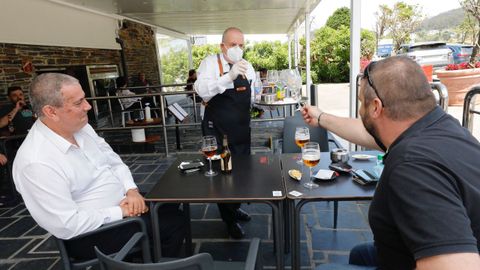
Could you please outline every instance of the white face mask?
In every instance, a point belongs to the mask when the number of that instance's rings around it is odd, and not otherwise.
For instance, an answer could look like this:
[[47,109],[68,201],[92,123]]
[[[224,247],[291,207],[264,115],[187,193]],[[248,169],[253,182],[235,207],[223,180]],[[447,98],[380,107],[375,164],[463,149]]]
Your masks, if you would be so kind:
[[227,57],[234,63],[235,63],[241,60],[243,56],[243,50],[238,46],[234,46],[236,47],[229,48],[227,51]]

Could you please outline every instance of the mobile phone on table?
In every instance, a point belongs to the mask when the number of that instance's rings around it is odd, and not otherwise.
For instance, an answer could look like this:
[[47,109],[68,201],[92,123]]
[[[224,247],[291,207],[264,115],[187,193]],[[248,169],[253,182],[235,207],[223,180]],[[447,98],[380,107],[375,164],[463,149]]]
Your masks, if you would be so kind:
[[198,170],[204,166],[204,163],[199,160],[195,160],[191,161],[183,161],[178,167],[181,171],[186,172],[190,172]]
[[362,185],[372,185],[377,184],[379,179],[373,172],[367,170],[361,169],[357,169],[359,170],[352,170],[353,178],[354,181]]

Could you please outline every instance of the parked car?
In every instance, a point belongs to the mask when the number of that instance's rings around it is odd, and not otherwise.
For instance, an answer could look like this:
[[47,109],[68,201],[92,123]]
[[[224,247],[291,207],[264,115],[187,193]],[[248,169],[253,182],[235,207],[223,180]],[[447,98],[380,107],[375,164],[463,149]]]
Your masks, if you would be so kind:
[[378,45],[376,54],[379,58],[383,58],[390,57],[392,52],[393,46],[393,44],[380,44],[382,45]]
[[[448,47],[452,50],[454,63],[457,64],[470,61],[469,60],[473,50],[473,45],[463,44],[447,44]],[[479,57],[477,54],[477,59],[479,59]]]
[[445,42],[422,42],[424,43],[407,44],[401,45],[400,49],[395,53],[398,55],[402,55],[407,56],[411,58],[416,61],[420,65],[432,65],[436,69],[441,68],[449,64],[452,64],[453,62],[452,50],[448,48]]

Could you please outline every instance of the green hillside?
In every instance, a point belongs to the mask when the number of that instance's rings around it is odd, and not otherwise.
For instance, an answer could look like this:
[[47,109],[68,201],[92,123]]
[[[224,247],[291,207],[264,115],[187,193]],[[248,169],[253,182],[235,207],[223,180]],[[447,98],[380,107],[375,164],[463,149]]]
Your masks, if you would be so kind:
[[425,19],[417,30],[418,31],[439,30],[456,28],[455,27],[462,23],[465,15],[464,11],[461,7],[457,9],[451,10],[440,14],[430,18]]

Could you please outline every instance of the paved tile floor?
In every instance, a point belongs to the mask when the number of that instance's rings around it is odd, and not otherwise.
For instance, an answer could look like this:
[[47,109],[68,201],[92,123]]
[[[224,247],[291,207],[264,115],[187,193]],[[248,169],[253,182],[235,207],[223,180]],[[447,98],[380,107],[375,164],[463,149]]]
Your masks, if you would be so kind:
[[[333,217],[333,203],[317,202],[306,205],[301,216],[302,225],[301,242],[302,269],[312,269],[316,265],[327,262],[348,262],[348,252],[355,244],[371,240],[372,236],[368,225],[366,215],[369,203],[361,202],[341,202],[337,230],[332,229]],[[56,247],[49,234],[37,226],[21,202],[13,206],[0,208],[0,269],[61,269],[60,261]],[[217,260],[244,260],[248,247],[248,239],[240,240],[234,240],[229,238],[224,225],[219,216],[216,204],[191,204],[192,231],[195,253],[208,252]],[[262,239],[261,254],[264,269],[275,269],[271,224],[271,212],[270,207],[264,204],[245,204],[241,206],[252,215],[252,221],[243,224],[247,234],[247,238],[258,237]],[[173,161],[175,157],[151,156],[123,156],[124,161],[128,164],[132,171],[135,180],[142,191],[148,191],[157,180]],[[286,265],[290,265],[290,254],[285,254]]]

